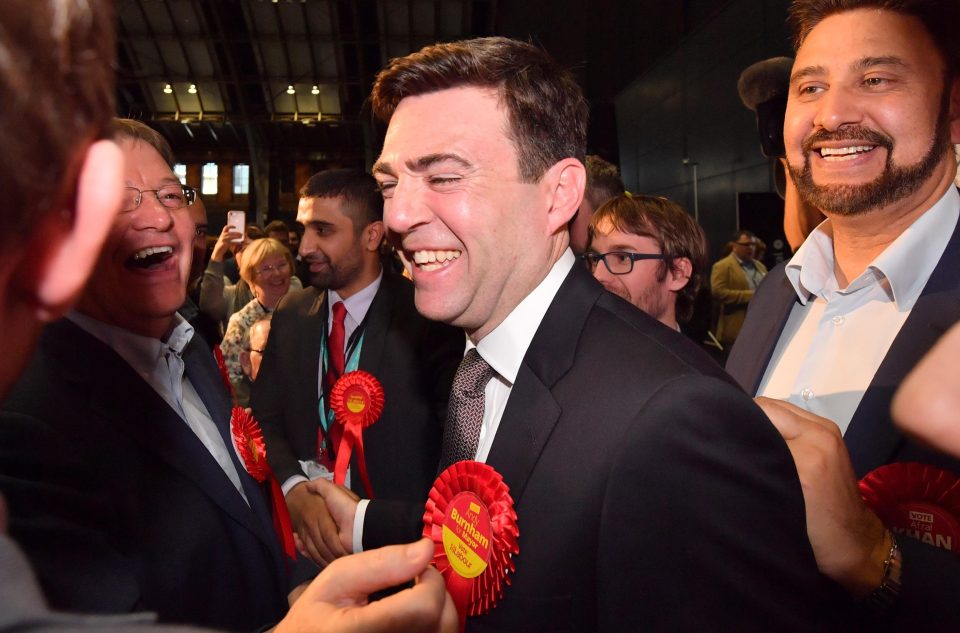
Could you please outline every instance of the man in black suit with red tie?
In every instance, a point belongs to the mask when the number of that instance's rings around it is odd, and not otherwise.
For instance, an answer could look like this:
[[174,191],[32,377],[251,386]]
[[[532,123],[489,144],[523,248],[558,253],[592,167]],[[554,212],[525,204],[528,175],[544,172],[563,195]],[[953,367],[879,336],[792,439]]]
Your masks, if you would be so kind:
[[[306,550],[319,564],[345,552],[335,542],[329,550],[319,535],[326,513],[322,500],[303,484],[309,479],[331,476],[341,428],[329,411],[329,394],[339,375],[359,368],[375,376],[384,389],[385,407],[377,422],[362,431],[371,487],[377,497],[415,501],[423,500],[436,474],[442,427],[451,380],[464,347],[464,336],[458,329],[424,319],[414,308],[412,283],[381,263],[380,249],[384,234],[382,218],[383,201],[373,177],[357,169],[340,169],[318,172],[302,188],[297,220],[304,228],[299,254],[310,270],[310,288],[288,294],[274,314],[271,331],[251,403],[256,419],[263,425],[268,458],[283,487],[294,526]],[[355,453],[349,473],[351,488],[365,496],[370,495],[360,480]]]
[[[571,76],[535,46],[501,37],[434,45],[393,62],[379,75],[371,98],[376,113],[389,123],[382,153],[373,170],[385,198],[385,221],[413,266],[416,306],[424,316],[464,328],[469,350],[454,382],[451,403],[479,390],[485,402],[478,415],[448,418],[441,467],[465,454],[500,471],[515,502],[520,536],[516,570],[501,602],[487,614],[468,619],[467,630],[530,631],[659,630],[830,631],[838,615],[836,591],[817,570],[805,532],[801,491],[789,450],[765,417],[716,365],[686,339],[603,289],[569,251],[567,225],[583,198],[587,105]],[[332,483],[318,481],[307,484],[325,499],[339,531],[326,535],[346,548],[358,540],[366,547],[414,535],[424,508],[380,501],[358,502]],[[489,364],[485,386],[460,386],[476,366]]]

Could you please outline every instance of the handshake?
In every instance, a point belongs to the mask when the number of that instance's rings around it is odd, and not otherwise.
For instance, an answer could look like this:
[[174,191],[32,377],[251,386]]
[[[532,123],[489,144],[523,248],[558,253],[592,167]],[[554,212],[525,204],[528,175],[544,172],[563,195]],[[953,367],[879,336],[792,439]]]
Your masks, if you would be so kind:
[[[433,558],[433,544],[425,538],[413,544],[386,547],[348,556],[353,550],[353,525],[359,498],[352,492],[323,479],[298,484],[286,494],[298,550],[324,569],[293,603],[289,615],[277,626],[276,633],[316,630],[316,623],[323,622],[322,633],[380,632],[397,631],[451,632],[457,630],[457,613],[442,577],[430,564]],[[414,586],[375,602],[368,602],[369,594],[413,581]]]

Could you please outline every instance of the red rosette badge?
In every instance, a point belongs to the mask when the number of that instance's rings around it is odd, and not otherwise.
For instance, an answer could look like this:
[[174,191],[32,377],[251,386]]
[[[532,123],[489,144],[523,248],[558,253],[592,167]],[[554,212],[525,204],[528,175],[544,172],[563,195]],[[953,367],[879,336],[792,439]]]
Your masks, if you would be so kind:
[[296,559],[296,551],[289,512],[281,488],[266,459],[266,449],[260,427],[248,410],[240,407],[234,407],[231,416],[231,435],[238,452],[248,473],[259,483],[267,482],[274,526],[286,554],[292,559]]
[[928,544],[960,553],[960,480],[951,472],[928,465],[914,462],[903,462],[885,465],[867,474],[859,483],[860,492],[866,503],[889,529],[896,533],[912,537]]
[[353,449],[356,447],[359,473],[368,495],[371,500],[374,496],[366,465],[362,430],[374,423],[382,413],[384,405],[384,391],[379,381],[371,374],[362,370],[356,370],[345,374],[338,379],[330,393],[330,406],[337,422],[343,425],[343,433],[338,447],[334,471],[334,484],[343,485]]
[[509,574],[516,569],[512,558],[519,553],[517,517],[508,488],[499,473],[489,465],[473,461],[460,461],[445,469],[435,481],[425,508],[423,534],[435,543],[434,565],[441,572],[458,611],[462,633],[467,615],[475,616],[487,613],[503,595],[504,584],[510,585]]

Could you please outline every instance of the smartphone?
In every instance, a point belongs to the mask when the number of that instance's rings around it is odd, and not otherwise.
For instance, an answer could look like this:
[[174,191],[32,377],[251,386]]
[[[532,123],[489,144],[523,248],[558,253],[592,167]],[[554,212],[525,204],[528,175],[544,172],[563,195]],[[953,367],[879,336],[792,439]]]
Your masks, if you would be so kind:
[[227,213],[227,223],[230,227],[232,231],[240,233],[241,237],[235,242],[240,243],[244,242],[242,236],[245,234],[245,211],[241,210],[229,210]]

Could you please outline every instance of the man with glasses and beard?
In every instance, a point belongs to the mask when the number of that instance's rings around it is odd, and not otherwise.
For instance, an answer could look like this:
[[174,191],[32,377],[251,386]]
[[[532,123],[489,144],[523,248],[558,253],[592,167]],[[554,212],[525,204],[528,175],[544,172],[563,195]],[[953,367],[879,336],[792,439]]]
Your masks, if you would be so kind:
[[[791,447],[804,488],[809,535],[820,569],[857,596],[886,607],[879,624],[905,630],[957,630],[960,620],[953,592],[960,582],[960,558],[893,532],[911,528],[896,522],[877,499],[893,488],[910,489],[911,479],[899,462],[920,462],[923,473],[937,477],[941,468],[960,474],[959,463],[935,454],[903,437],[890,421],[890,401],[897,385],[943,332],[960,317],[960,232],[957,228],[960,200],[954,181],[957,169],[952,143],[960,139],[960,49],[957,36],[960,6],[955,1],[797,0],[791,8],[797,54],[791,77],[785,124],[786,155],[791,176],[803,201],[822,210],[827,217],[786,265],[773,270],[755,297],[726,369],[759,401]],[[862,501],[856,480],[866,477],[876,485],[870,508]]]

